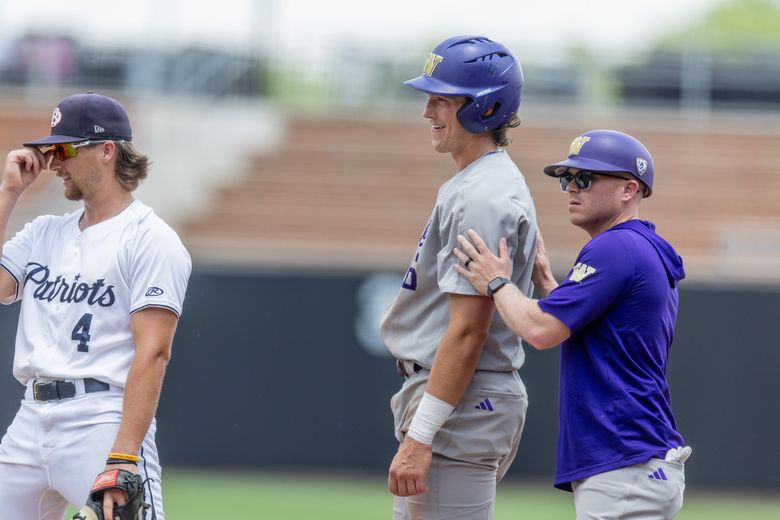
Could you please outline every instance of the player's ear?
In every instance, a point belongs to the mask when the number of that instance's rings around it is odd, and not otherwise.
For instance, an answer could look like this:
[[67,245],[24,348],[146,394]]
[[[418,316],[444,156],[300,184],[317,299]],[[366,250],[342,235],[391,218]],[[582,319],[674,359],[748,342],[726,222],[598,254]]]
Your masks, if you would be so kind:
[[633,179],[631,179],[624,185],[623,192],[621,195],[621,201],[626,202],[630,200],[635,197],[640,190],[639,182]]
[[116,144],[112,141],[107,141],[100,144],[99,155],[100,159],[104,161],[110,161],[116,154]]

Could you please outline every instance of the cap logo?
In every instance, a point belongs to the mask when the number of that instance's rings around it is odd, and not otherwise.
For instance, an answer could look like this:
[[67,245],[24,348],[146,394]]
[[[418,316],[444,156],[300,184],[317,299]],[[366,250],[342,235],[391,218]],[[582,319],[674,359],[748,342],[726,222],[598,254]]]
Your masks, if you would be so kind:
[[636,162],[637,170],[639,175],[642,176],[646,173],[648,164],[647,160],[638,157],[636,158]]
[[94,131],[96,134],[105,132],[105,130],[103,127],[96,125],[94,125]]
[[425,62],[423,69],[423,74],[428,76],[432,76],[434,71],[437,66],[443,59],[443,57],[432,52],[428,56]]
[[591,137],[585,136],[579,136],[573,140],[570,146],[569,152],[569,156],[578,155],[583,145],[589,141]]
[[51,122],[51,126],[52,128],[56,126],[61,120],[62,118],[62,114],[59,107],[56,107],[53,112],[52,115]]

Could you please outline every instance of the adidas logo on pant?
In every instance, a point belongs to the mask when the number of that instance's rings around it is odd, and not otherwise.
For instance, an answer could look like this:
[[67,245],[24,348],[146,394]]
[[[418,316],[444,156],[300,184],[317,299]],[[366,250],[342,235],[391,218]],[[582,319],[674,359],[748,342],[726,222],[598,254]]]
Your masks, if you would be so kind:
[[659,469],[655,471],[651,474],[649,476],[650,479],[660,480],[664,480],[664,481],[668,480],[668,479],[665,473],[662,468],[659,468]]
[[475,409],[479,409],[492,412],[494,409],[491,402],[490,403],[489,399],[485,399],[475,406]]

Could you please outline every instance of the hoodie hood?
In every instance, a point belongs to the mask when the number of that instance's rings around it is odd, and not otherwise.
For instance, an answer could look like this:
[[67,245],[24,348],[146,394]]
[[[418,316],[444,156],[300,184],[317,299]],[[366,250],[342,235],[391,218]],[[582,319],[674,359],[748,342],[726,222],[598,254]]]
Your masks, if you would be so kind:
[[673,246],[655,232],[655,224],[649,221],[633,219],[614,226],[612,229],[630,229],[638,233],[650,242],[658,254],[666,271],[670,287],[674,288],[680,280],[685,279],[685,273],[682,259],[673,247]]

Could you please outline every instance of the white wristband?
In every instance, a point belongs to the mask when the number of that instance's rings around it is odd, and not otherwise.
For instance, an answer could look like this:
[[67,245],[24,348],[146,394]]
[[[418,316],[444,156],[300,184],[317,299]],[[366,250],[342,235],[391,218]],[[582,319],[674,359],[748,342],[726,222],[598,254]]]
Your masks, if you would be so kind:
[[422,398],[407,433],[410,437],[419,442],[428,445],[432,445],[434,437],[454,409],[453,406],[425,392]]

